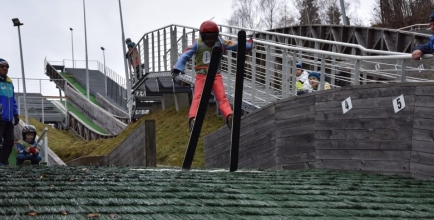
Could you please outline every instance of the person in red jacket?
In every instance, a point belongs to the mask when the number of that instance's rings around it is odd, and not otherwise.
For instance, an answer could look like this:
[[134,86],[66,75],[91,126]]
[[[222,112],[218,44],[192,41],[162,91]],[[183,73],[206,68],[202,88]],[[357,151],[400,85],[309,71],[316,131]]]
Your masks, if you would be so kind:
[[[173,69],[172,70],[172,75],[174,78],[180,74],[184,74],[184,71],[187,61],[195,55],[196,59],[195,65],[196,77],[195,86],[193,95],[193,99],[190,107],[189,116],[189,128],[191,130],[194,123],[201,95],[210,63],[211,54],[213,46],[218,46],[222,47],[223,52],[230,50],[236,51],[238,47],[238,43],[230,40],[224,40],[219,37],[219,28],[215,22],[209,20],[202,23],[199,30],[200,38],[196,39],[192,46],[180,56]],[[225,89],[223,83],[222,76],[220,75],[221,65],[219,65],[219,68],[214,80],[213,89],[220,111],[226,120],[229,128],[232,124],[232,116],[233,112],[225,93]],[[246,51],[250,51],[252,48],[253,42],[251,38],[246,44]]]

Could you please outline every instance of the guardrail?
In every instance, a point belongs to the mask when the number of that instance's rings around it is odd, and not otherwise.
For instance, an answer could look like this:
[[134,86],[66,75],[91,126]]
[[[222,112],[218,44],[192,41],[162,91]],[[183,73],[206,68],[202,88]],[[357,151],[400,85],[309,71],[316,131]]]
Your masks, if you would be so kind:
[[[248,54],[246,60],[245,87],[243,96],[244,100],[244,109],[249,110],[261,107],[277,100],[295,95],[296,71],[296,62],[301,62],[307,71],[319,71],[326,74],[321,74],[321,89],[327,79],[333,88],[349,85],[380,83],[413,82],[421,82],[432,81],[424,76],[432,71],[428,63],[411,60],[411,55],[406,53],[368,49],[356,44],[318,39],[268,31],[263,31],[223,25],[219,25],[223,39],[236,39],[235,33],[240,30],[245,30],[254,41],[254,50]],[[140,52],[141,61],[145,72],[154,72],[169,71],[175,63],[179,56],[199,35],[197,28],[173,24],[145,33],[135,46]],[[228,98],[232,101],[233,97],[236,62],[236,52],[228,51],[222,58],[222,74]],[[194,59],[186,65],[185,75],[178,78],[189,83],[194,83]],[[424,59],[432,60],[432,55],[426,55]],[[303,45],[311,45],[311,47],[303,47]]]

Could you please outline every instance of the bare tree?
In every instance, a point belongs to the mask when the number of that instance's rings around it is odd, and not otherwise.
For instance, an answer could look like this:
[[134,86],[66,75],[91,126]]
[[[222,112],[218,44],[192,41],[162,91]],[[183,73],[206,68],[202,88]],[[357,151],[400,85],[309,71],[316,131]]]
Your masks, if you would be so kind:
[[377,0],[376,5],[374,8],[374,17],[372,22],[372,26],[394,28],[398,28],[408,26],[413,24],[422,23],[427,23],[429,17],[434,7],[434,0]]
[[319,8],[317,5],[317,1],[315,0],[296,0],[297,7],[299,8],[300,14],[300,25],[313,24],[319,24],[321,23],[319,15]]
[[246,0],[233,0],[232,4],[234,9],[234,11],[229,20],[227,20],[228,24],[230,25],[242,27],[246,27],[252,29],[257,29],[261,26],[260,13],[259,15],[260,10],[258,9],[260,9],[256,1]]
[[286,27],[290,26],[295,25],[299,22],[296,21],[296,17],[300,16],[296,13],[293,12],[297,10],[292,6],[294,5],[292,0],[289,1],[290,4],[288,4],[288,1],[284,0],[279,10],[278,11],[278,16],[279,14],[278,20],[276,26],[276,28],[281,27]]
[[278,16],[279,16],[277,12],[279,7],[281,7],[281,2],[278,0],[259,0],[259,4],[262,14],[262,18],[263,24],[265,29],[271,29],[275,28],[276,24],[278,21]]

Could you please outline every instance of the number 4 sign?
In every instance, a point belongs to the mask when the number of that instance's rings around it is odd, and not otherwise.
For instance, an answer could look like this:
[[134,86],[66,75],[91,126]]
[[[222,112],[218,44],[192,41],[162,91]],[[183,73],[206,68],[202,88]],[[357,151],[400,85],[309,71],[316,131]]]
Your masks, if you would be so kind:
[[351,97],[349,97],[343,101],[342,104],[343,114],[344,114],[353,108],[352,107]]
[[400,111],[405,108],[405,103],[404,96],[402,95],[393,100],[393,105],[395,113],[399,112]]

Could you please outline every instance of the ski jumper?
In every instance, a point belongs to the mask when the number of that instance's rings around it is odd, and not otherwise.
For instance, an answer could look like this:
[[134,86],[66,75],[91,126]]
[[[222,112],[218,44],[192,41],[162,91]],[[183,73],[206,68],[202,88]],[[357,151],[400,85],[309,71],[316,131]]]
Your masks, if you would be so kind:
[[[196,55],[195,69],[196,73],[195,80],[195,86],[193,94],[193,99],[190,108],[189,114],[189,118],[195,118],[196,116],[199,103],[201,95],[210,63],[211,57],[212,47],[207,46],[200,37],[194,42],[192,47],[181,55],[175,65],[174,68],[184,72],[187,61],[192,58],[193,55]],[[233,113],[232,109],[226,96],[222,78],[220,73],[221,69],[221,63],[220,61],[217,73],[214,80],[213,89],[216,100],[217,100],[220,112],[222,113],[225,119]],[[238,47],[237,42],[228,40],[218,39],[213,46],[218,46],[222,47],[223,53],[227,50],[231,50],[236,51]],[[246,43],[246,51],[250,51],[252,48],[252,43]]]

